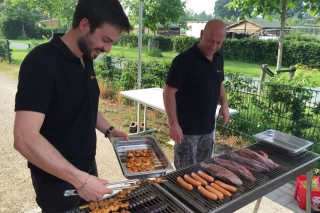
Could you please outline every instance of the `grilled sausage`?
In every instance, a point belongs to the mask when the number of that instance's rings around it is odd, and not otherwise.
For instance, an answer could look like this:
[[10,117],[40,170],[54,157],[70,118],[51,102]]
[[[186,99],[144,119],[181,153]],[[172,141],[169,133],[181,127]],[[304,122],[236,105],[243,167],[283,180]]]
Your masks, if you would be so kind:
[[215,194],[216,194],[218,199],[221,200],[224,198],[224,195],[219,191],[215,189],[211,186],[207,185],[206,187],[205,185],[205,189]]
[[198,186],[198,190],[200,193],[201,194],[206,197],[212,200],[217,200],[217,195],[207,190],[201,186]]
[[215,189],[222,193],[224,196],[230,197],[233,195],[228,191],[226,190],[215,183],[211,183],[211,186]]
[[177,181],[179,185],[183,187],[185,189],[191,191],[189,190],[193,190],[193,186],[190,184],[184,181],[183,178],[179,177],[177,177]]
[[207,181],[202,178],[198,175],[196,173],[192,172],[191,175],[191,177],[198,181],[200,181],[202,185],[208,185]]
[[201,186],[201,182],[198,181],[192,178],[187,174],[185,174],[184,177],[185,181],[194,186]]
[[225,189],[229,191],[230,192],[235,193],[237,190],[237,188],[233,186],[226,184],[220,181],[215,181],[216,184]]
[[214,178],[212,176],[208,175],[201,170],[199,170],[198,173],[199,176],[209,182],[214,182]]
[[268,156],[264,151],[260,150],[258,150],[258,153],[263,156],[263,157],[268,158]]

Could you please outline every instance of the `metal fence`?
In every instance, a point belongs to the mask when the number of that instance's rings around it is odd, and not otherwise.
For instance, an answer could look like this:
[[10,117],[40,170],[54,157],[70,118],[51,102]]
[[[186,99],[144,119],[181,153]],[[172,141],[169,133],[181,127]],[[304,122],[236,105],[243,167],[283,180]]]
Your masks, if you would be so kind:
[[320,27],[315,27],[299,26],[292,26],[290,27],[291,29],[291,33],[294,34],[299,34],[313,38],[315,38],[320,39]]
[[269,129],[273,129],[314,142],[313,146],[309,148],[314,152],[320,153],[320,89],[310,89],[294,87],[286,85],[272,85],[267,82],[259,82],[261,81],[234,75],[226,75],[225,87],[227,94],[230,108],[239,110],[239,114],[231,116],[230,120],[227,126],[223,127],[217,122],[217,131],[223,134],[240,136],[245,141],[249,144],[256,142],[253,135]]

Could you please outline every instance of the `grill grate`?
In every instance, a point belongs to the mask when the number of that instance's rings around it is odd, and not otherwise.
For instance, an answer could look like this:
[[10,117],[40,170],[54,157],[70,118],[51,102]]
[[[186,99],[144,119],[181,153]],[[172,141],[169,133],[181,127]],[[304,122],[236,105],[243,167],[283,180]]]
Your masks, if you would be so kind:
[[[134,213],[172,213],[189,212],[193,212],[182,204],[177,202],[164,194],[164,190],[159,187],[155,186],[157,184],[146,184],[140,186],[130,194],[126,196],[125,201],[130,201],[130,206],[124,209]],[[87,208],[83,209],[74,209],[64,213],[90,213],[90,210]]]
[[[200,208],[200,212],[205,212],[214,210],[219,208],[226,204],[251,193],[254,190],[270,182],[275,180],[286,173],[294,170],[319,158],[319,156],[310,152],[306,152],[302,153],[294,158],[285,156],[276,152],[269,150],[257,144],[250,145],[248,148],[254,151],[263,150],[267,153],[270,159],[271,159],[280,166],[278,169],[273,170],[269,172],[260,173],[256,172],[251,172],[257,179],[257,181],[253,182],[248,181],[242,178],[243,184],[241,187],[237,187],[237,192],[233,194],[231,198],[226,197],[221,200],[212,201],[202,196],[198,191],[196,187],[191,191],[188,191],[184,189],[178,184],[176,180],[178,176],[182,177],[186,174],[190,174],[199,170],[201,170],[208,174],[202,167],[198,164],[179,170],[174,171],[168,174],[163,177],[168,182],[165,188],[169,190],[170,193],[174,193],[176,195],[180,195],[184,199],[188,201],[192,201],[196,203]],[[208,163],[215,163],[212,158],[205,162]],[[224,159],[228,159],[226,155],[221,155],[220,158]]]

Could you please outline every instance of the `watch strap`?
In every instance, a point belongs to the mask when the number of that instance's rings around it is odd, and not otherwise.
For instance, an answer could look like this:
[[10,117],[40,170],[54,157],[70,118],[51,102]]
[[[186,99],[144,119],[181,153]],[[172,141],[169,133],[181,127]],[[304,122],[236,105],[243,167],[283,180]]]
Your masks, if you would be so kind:
[[105,137],[108,138],[108,137],[114,128],[115,127],[111,126],[109,128],[105,133]]

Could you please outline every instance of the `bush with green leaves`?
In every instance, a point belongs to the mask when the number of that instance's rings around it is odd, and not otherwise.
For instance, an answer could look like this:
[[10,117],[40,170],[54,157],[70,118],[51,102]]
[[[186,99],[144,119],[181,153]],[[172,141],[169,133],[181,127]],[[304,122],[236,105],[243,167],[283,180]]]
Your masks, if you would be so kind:
[[195,44],[195,42],[199,41],[199,39],[191,36],[174,36],[176,37],[172,37],[172,41],[173,51],[180,53],[184,52],[186,50],[191,47]]
[[239,110],[239,114],[232,117],[226,128],[222,127],[218,125],[218,129],[219,133],[227,133],[231,132],[242,135],[249,141],[253,143],[255,141],[253,135],[264,131],[268,129],[273,129],[308,140],[313,141],[312,151],[320,154],[320,133],[319,129],[320,117],[320,105],[314,97],[315,93],[319,98],[320,92],[312,90],[312,70],[305,66],[296,65],[297,70],[295,76],[290,80],[288,80],[288,73],[284,73],[277,75],[267,82],[262,82],[245,77],[238,73],[226,73],[225,87],[230,108]]

